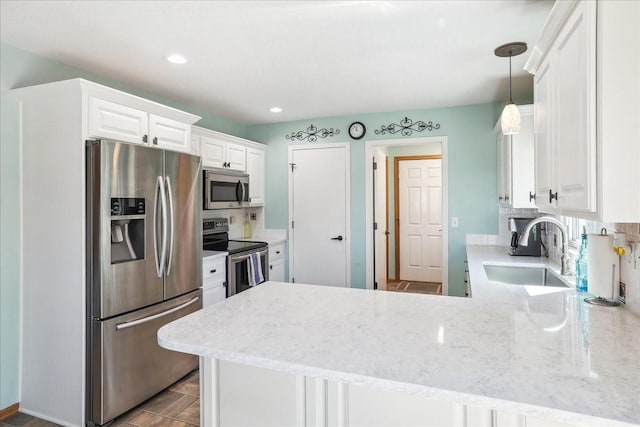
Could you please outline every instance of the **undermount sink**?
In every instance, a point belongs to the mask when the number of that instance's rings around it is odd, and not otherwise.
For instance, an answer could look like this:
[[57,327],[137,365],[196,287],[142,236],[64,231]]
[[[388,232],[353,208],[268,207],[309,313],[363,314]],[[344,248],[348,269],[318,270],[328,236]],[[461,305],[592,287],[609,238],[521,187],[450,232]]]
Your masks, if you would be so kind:
[[568,287],[555,273],[548,269],[543,267],[516,266],[494,265],[485,264],[484,268],[489,281],[515,285],[543,286],[552,287]]

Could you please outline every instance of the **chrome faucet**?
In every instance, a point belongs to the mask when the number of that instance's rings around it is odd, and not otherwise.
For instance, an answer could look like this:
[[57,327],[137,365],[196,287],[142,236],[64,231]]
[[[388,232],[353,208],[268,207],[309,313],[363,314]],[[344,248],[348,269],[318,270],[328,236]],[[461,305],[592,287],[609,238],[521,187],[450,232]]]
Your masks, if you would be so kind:
[[527,224],[518,242],[519,245],[524,246],[528,246],[528,238],[529,234],[535,225],[540,223],[547,222],[555,225],[560,229],[562,237],[561,258],[561,275],[569,275],[567,251],[568,245],[568,236],[566,228],[563,223],[555,218],[547,216],[543,216],[534,219]]

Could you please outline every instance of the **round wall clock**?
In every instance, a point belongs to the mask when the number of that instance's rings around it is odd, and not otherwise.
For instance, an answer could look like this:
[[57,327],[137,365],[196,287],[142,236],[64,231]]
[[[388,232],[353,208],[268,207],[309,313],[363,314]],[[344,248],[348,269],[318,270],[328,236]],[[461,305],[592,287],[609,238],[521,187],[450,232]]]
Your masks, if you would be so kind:
[[366,132],[366,128],[364,124],[360,122],[354,122],[348,127],[348,132],[351,138],[355,140],[359,140],[359,139],[363,138]]

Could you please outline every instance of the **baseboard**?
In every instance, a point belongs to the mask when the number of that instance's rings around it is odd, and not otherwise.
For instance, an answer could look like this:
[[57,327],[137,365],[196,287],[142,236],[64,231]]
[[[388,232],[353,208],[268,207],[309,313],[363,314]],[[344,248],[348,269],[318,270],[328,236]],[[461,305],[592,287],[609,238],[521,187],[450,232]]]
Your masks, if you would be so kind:
[[15,404],[9,406],[5,408],[0,410],[0,421],[3,421],[9,418],[18,413],[19,409],[19,403],[15,403]]

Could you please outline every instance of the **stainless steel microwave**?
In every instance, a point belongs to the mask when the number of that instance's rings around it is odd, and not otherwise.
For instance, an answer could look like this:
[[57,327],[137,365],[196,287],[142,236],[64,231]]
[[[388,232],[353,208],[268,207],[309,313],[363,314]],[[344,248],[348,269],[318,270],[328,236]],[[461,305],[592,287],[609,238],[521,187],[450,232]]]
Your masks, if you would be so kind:
[[250,200],[249,195],[249,175],[243,172],[223,169],[203,169],[203,186],[204,192],[203,205],[203,209],[207,210],[218,209],[239,208],[248,206]]

